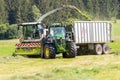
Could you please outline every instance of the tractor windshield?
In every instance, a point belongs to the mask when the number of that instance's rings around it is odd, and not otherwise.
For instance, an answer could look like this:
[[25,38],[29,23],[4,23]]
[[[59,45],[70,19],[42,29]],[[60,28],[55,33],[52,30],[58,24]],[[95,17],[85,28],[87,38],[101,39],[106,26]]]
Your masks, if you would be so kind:
[[36,39],[40,39],[41,35],[41,31],[42,27],[41,25],[22,25],[21,27],[22,35],[24,38],[24,40],[31,40]]
[[65,39],[65,37],[66,33],[65,35],[66,32],[64,27],[54,27],[50,28],[50,33],[51,35],[56,37],[57,39],[61,39],[59,38]]

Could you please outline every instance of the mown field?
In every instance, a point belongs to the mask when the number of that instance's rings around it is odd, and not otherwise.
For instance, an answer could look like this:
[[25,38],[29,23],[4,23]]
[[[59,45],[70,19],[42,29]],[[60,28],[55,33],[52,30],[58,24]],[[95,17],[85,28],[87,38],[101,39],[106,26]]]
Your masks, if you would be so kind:
[[[55,58],[57,59],[47,59],[49,60],[38,58],[40,57],[25,57],[21,56],[13,57],[11,56],[14,51],[15,46],[14,46],[17,41],[18,40],[1,40],[0,43],[0,80],[120,80],[120,41],[118,40],[112,43],[107,43],[110,45],[111,49],[111,54],[105,55],[87,55],[77,56],[76,58],[68,59],[62,58],[62,56],[60,55]],[[115,37],[120,35],[120,29],[118,23],[114,24]]]
[[0,76],[0,80],[120,80],[120,43],[119,41],[112,43],[110,43],[111,49],[112,47],[111,53],[113,54],[105,55],[89,55],[77,56],[76,58],[68,59],[63,59],[61,55],[59,56],[55,59],[51,59],[47,60],[39,58],[38,56],[38,58],[32,57],[34,58],[20,56],[14,57],[11,56],[11,55],[14,50],[14,45],[16,41],[17,40],[3,40],[5,41],[0,41]]

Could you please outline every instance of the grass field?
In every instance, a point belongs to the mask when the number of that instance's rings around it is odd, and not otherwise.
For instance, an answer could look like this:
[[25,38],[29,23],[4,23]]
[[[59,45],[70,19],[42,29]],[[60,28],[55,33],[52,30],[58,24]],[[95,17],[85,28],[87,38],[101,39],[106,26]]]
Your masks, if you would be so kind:
[[113,31],[114,36],[120,36],[120,20],[117,20],[116,23],[111,24],[113,25],[113,29],[112,27]]
[[[107,55],[89,55],[77,56],[76,58],[68,59],[62,58],[62,56],[60,55],[55,59],[49,59],[49,60],[38,58],[32,57],[34,58],[20,56],[14,57],[11,56],[14,51],[14,46],[17,41],[15,40],[1,40],[0,43],[0,80],[120,80],[120,41],[116,41],[113,43],[109,43],[109,44],[111,48],[111,54]],[[114,25],[114,28],[115,36],[120,36],[119,20],[116,24],[112,24]]]
[[7,56],[12,55],[10,54],[14,52],[15,44],[16,42],[17,44],[17,40],[0,40],[0,57],[3,56]]
[[68,59],[63,59],[61,55],[59,56],[55,59],[51,59],[47,60],[39,58],[29,58],[20,56],[14,57],[11,56],[13,51],[14,51],[14,46],[16,42],[16,40],[3,40],[5,41],[0,41],[0,68],[0,80],[120,80],[120,42],[118,41],[119,42],[110,43],[109,45],[111,46],[113,54],[107,55],[89,55],[77,56],[76,58]]

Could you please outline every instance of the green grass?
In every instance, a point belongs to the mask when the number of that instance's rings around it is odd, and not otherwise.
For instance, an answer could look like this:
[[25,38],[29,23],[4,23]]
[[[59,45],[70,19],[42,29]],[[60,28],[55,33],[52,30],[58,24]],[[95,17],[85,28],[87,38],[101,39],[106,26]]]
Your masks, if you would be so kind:
[[[95,56],[79,56],[73,59],[67,59],[59,58],[46,60],[38,58],[34,58],[30,59],[26,58],[23,58],[20,60],[19,61],[17,57],[16,59],[13,57],[14,58],[11,60],[0,64],[1,68],[0,69],[0,79],[5,80],[3,79],[10,80],[119,80],[120,78],[119,76],[120,72],[120,56],[108,55],[97,56],[93,55]],[[14,62],[13,59],[15,59],[15,60]]]
[[16,44],[17,40],[0,40],[0,56],[7,56],[11,55],[12,52],[13,54],[15,47],[15,42]]
[[109,45],[111,48],[111,53],[119,53],[120,55],[119,51],[120,53],[120,41],[116,41],[112,43],[109,43]]
[[[111,54],[109,55],[88,55],[78,56],[75,58],[69,59],[65,59],[61,57],[63,56],[59,56],[55,59],[49,59],[49,60],[38,58],[27,58],[20,56],[15,57],[9,56],[13,53],[14,49],[14,46],[16,42],[15,40],[3,40],[5,41],[0,41],[0,48],[3,48],[1,49],[0,50],[0,71],[0,80],[120,80],[119,73],[120,75],[120,55]],[[116,53],[116,52],[120,53],[120,41],[108,44],[112,47],[112,52]],[[7,56],[8,57],[3,57],[3,56]]]
[[111,33],[115,36],[120,36],[120,20],[117,20],[115,24],[114,22],[112,25],[113,27],[112,30],[113,28],[113,33]]

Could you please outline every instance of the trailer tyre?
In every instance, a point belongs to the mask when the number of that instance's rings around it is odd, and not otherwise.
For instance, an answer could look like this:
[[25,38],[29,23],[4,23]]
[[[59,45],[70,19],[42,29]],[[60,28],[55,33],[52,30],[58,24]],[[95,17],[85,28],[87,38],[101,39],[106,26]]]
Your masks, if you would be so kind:
[[105,44],[103,44],[103,53],[105,54],[109,54],[110,53],[110,49],[109,45]]
[[102,49],[102,45],[100,44],[96,44],[95,47],[95,53],[99,55],[101,55],[103,50]]
[[44,48],[44,58],[47,59],[51,59],[56,57],[55,51],[55,47],[54,49],[53,45],[49,44],[46,44]]
[[67,48],[68,52],[63,53],[63,58],[74,58],[76,55],[77,51],[76,46],[74,42],[67,42]]

